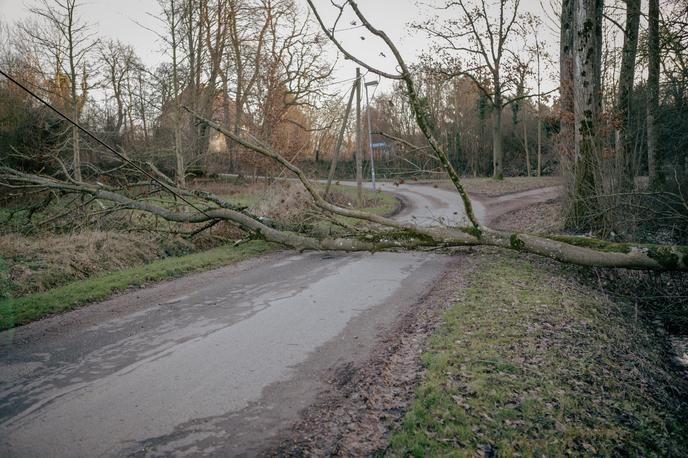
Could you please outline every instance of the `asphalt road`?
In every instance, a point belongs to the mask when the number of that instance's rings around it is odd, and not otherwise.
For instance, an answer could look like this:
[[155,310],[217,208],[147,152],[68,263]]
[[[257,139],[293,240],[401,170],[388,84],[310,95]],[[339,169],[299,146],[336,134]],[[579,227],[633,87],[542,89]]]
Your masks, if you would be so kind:
[[[298,411],[310,404],[340,367],[365,360],[376,337],[407,309],[417,304],[451,259],[439,255],[416,253],[336,254],[314,252],[303,254],[281,253],[125,293],[107,301],[0,334],[0,456],[51,456],[55,457],[134,456],[256,455],[298,419]],[[405,205],[397,218],[422,224],[458,223],[463,215],[456,194],[429,186],[405,185],[393,188]]]

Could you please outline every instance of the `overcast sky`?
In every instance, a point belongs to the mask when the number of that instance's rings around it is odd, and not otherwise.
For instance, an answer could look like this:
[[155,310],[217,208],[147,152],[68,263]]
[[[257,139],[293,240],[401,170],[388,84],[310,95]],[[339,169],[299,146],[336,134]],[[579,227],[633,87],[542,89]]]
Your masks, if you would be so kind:
[[[168,59],[161,50],[162,46],[155,34],[139,24],[155,29],[161,27],[151,15],[157,15],[160,9],[156,0],[82,0],[81,17],[92,26],[99,36],[117,39],[134,46],[138,54],[147,65],[154,66]],[[406,59],[412,61],[430,44],[425,37],[410,33],[408,23],[428,17],[431,13],[425,4],[434,2],[432,0],[420,2],[416,0],[359,0],[359,6],[374,25],[386,31],[402,51]],[[338,33],[339,38],[349,50],[366,61],[388,71],[394,71],[394,63],[383,44],[361,30],[356,28]],[[39,0],[0,0],[0,17],[4,22],[11,23],[29,15],[28,8],[37,4]],[[351,78],[355,70],[355,64],[340,59],[335,76],[337,81]],[[548,22],[540,6],[540,0],[522,0],[522,10],[538,15],[546,22]],[[331,7],[330,0],[314,0],[326,21],[330,24],[334,17],[335,10]],[[551,45],[552,51],[557,49],[556,37],[544,26],[541,34]],[[354,17],[341,18],[340,28],[350,28]],[[305,12],[307,7],[306,0],[296,0]],[[345,88],[347,83],[342,83],[340,87]],[[554,83],[550,82],[547,86],[552,87]],[[387,57],[383,57],[380,53],[384,53]]]

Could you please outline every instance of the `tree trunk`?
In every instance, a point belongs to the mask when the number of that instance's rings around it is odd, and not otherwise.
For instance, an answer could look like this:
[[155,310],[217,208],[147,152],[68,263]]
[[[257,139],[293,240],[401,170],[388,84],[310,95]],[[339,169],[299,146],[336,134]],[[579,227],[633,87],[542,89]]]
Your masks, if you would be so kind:
[[[73,24],[74,4],[67,4],[69,9],[67,28],[68,47],[70,72],[70,88],[72,119],[79,124],[79,103],[76,90],[77,86],[77,78],[76,59],[74,45],[74,34],[72,28]],[[82,181],[81,168],[80,143],[79,130],[73,125],[71,130],[72,140],[73,166],[74,179],[77,181]]]
[[536,33],[537,59],[537,93],[538,91],[537,100],[537,169],[536,173],[539,178],[542,172],[542,111],[541,92],[542,94],[541,85],[541,72],[540,49],[540,45]]
[[538,108],[537,131],[537,176],[540,177],[542,173],[542,124],[541,117],[540,108]]
[[616,110],[618,126],[616,134],[617,170],[619,182],[619,190],[623,192],[631,191],[634,187],[634,166],[633,162],[634,144],[634,136],[630,134],[631,126],[629,125],[632,106],[632,97],[634,82],[641,0],[626,0],[626,23],[622,55],[622,60],[619,78],[619,87]]
[[503,179],[503,153],[502,130],[502,109],[501,94],[499,94],[499,89],[496,89],[494,97],[493,114],[493,124],[492,128],[493,132],[493,178],[499,180]]
[[531,170],[530,153],[528,143],[528,137],[526,121],[524,115],[524,119],[522,119],[523,129],[523,138],[525,154],[527,170],[527,176],[530,177],[531,175]]
[[183,155],[182,142],[182,114],[181,109],[179,75],[178,69],[179,65],[177,54],[178,41],[176,16],[177,12],[174,0],[171,1],[171,18],[170,25],[172,56],[172,67],[173,87],[175,100],[174,129],[175,150],[176,167],[175,172],[176,184],[180,187],[185,187],[185,163]]
[[600,104],[599,90],[600,84],[599,31],[598,22],[600,18],[599,0],[574,0],[574,38],[573,61],[574,126],[575,132],[573,171],[573,184],[570,190],[569,203],[570,207],[567,216],[567,225],[578,230],[596,230],[600,228],[599,222],[601,209],[597,202],[596,174],[599,166],[599,145],[597,139]]
[[572,155],[574,148],[574,117],[573,84],[574,79],[573,70],[574,66],[573,61],[573,30],[575,22],[573,14],[573,10],[574,0],[562,0],[562,6],[560,32],[560,119],[559,150],[562,161],[567,162],[572,159]]
[[659,0],[649,0],[648,15],[648,54],[649,58],[647,87],[648,85],[647,100],[647,140],[649,179],[651,188],[656,189],[662,186],[664,179],[661,154],[657,147],[657,118],[659,111],[659,81],[660,65],[659,22]]

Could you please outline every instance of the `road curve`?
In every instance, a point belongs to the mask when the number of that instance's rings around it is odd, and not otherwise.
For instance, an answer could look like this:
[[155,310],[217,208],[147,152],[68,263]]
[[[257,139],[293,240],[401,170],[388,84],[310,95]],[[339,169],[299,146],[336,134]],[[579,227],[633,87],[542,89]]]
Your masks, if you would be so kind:
[[[401,212],[395,218],[404,222],[428,226],[438,225],[455,226],[466,226],[470,224],[463,207],[463,203],[456,191],[447,190],[426,184],[396,184],[389,182],[379,182],[376,189],[394,194],[402,201],[403,205]],[[474,213],[482,224],[487,217],[484,205],[480,201],[472,200]],[[350,181],[344,181],[339,184],[350,186],[356,186],[356,182]],[[370,190],[371,184],[367,181],[364,186]]]
[[[420,253],[336,254],[315,252],[298,254],[283,252],[125,293],[107,301],[0,334],[0,456],[199,456],[257,455],[297,419],[299,411],[310,404],[339,366],[364,361],[377,336],[405,311],[419,301],[451,260],[444,256]],[[455,194],[416,185],[395,190],[407,205],[399,218],[428,224],[438,217],[460,218]]]

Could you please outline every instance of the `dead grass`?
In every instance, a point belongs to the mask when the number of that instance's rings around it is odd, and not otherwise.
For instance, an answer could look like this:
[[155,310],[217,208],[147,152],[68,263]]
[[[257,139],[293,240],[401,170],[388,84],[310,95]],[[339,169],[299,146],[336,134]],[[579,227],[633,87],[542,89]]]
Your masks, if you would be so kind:
[[20,296],[31,293],[43,291],[92,276],[125,268],[145,264],[154,260],[190,253],[198,250],[195,245],[179,237],[162,237],[144,233],[128,233],[111,231],[86,230],[75,234],[47,234],[36,237],[11,234],[0,235],[0,252],[4,261],[8,281],[0,283],[0,296]]

